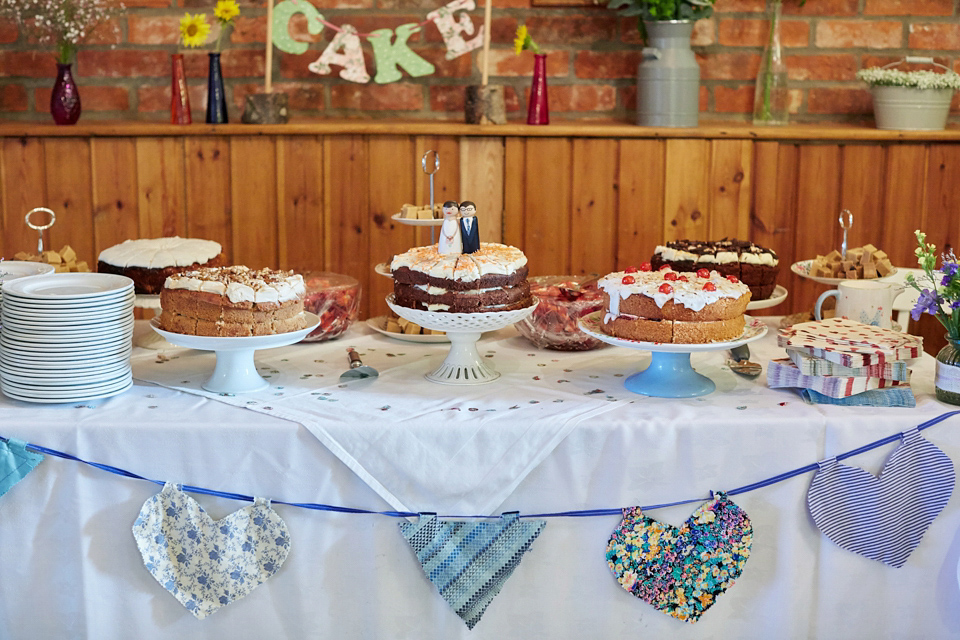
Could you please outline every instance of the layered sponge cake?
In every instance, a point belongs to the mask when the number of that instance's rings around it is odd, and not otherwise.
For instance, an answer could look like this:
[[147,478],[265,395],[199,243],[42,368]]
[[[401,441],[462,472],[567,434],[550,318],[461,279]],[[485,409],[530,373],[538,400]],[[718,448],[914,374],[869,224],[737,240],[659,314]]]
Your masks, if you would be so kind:
[[652,269],[657,270],[664,266],[670,266],[674,271],[685,272],[695,272],[702,268],[716,271],[722,275],[733,275],[750,288],[753,300],[768,299],[774,291],[779,270],[779,260],[776,252],[747,241],[724,239],[719,241],[676,240],[657,247],[651,261]]
[[308,326],[303,305],[305,287],[302,276],[288,271],[252,270],[244,266],[202,268],[167,277],[160,295],[162,313],[159,318],[160,329],[191,335],[233,337],[279,334],[302,329]]

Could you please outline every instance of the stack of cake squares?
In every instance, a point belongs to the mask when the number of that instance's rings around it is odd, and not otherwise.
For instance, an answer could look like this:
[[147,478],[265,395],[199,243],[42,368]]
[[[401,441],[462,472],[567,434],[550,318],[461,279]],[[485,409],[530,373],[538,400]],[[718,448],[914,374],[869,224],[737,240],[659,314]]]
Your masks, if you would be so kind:
[[907,361],[921,356],[923,338],[853,321],[846,318],[832,318],[821,321],[802,323],[779,331],[778,345],[785,348],[787,357],[773,360],[768,365],[767,383],[772,388],[798,388],[808,402],[819,403],[887,406],[914,406],[915,400],[909,383],[911,373]]

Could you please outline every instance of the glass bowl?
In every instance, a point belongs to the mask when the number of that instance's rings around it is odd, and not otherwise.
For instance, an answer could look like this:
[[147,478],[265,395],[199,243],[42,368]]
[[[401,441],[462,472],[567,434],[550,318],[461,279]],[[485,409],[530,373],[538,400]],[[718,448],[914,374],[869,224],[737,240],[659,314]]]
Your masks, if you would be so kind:
[[603,305],[603,294],[597,287],[597,277],[593,275],[540,276],[529,279],[532,295],[539,299],[539,304],[530,316],[515,324],[520,334],[540,348],[570,351],[588,350],[603,346],[603,342],[581,331],[576,324],[579,317],[601,309]]
[[320,317],[320,325],[304,338],[301,342],[319,342],[335,338],[343,334],[358,317],[361,297],[361,289],[359,281],[350,276],[328,272],[303,272],[303,276],[306,288],[306,294],[304,300],[304,309]]

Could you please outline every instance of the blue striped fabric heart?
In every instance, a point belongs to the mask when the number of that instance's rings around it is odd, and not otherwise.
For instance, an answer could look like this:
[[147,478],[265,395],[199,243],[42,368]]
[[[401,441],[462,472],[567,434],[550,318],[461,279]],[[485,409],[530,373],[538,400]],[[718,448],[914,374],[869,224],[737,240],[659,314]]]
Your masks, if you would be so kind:
[[400,526],[403,535],[415,552],[427,577],[437,588],[442,596],[472,630],[492,600],[497,594],[546,525],[546,520],[520,521],[516,513],[502,514],[499,521],[487,522],[439,521],[435,514],[421,514],[416,523],[403,522]]
[[944,452],[921,436],[915,428],[901,434],[901,443],[887,461],[878,477],[860,468],[840,464],[835,457],[821,462],[807,494],[808,507],[818,529],[840,547],[897,568],[901,567],[919,544],[925,532],[947,503],[954,487],[955,474],[952,462]]

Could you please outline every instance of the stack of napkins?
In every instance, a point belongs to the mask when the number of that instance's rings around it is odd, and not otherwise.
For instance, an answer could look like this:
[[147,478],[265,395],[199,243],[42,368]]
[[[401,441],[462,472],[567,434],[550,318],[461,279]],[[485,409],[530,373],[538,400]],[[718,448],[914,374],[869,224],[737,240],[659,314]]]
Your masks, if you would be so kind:
[[802,323],[779,331],[778,345],[786,348],[788,357],[771,361],[768,366],[768,386],[798,388],[807,402],[852,405],[889,406],[915,406],[915,399],[909,384],[911,372],[906,361],[921,356],[923,338],[842,318],[832,318],[817,322]]

